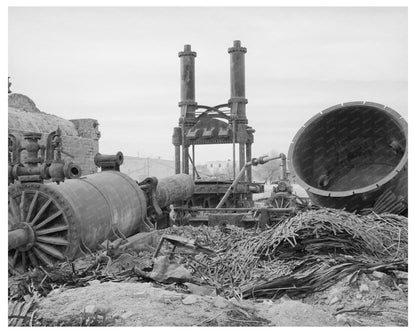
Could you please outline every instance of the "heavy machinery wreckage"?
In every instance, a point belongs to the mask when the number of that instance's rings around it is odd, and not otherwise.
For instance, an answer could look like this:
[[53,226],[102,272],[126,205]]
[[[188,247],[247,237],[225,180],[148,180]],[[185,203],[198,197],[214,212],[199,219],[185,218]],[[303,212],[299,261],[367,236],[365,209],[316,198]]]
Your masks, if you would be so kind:
[[[75,163],[62,161],[63,148],[59,128],[48,136],[45,146],[39,145],[40,133],[27,133],[24,137],[26,143],[23,147],[16,137],[9,135],[9,204],[9,272],[23,272],[32,266],[51,265],[56,261],[71,260],[97,248],[103,241],[129,237],[140,232],[168,226],[173,221],[168,219],[169,207],[174,204],[175,224],[218,225],[230,223],[246,227],[255,226],[264,228],[280,219],[282,215],[293,214],[299,209],[307,208],[307,203],[294,195],[290,186],[294,182],[304,187],[314,205],[364,212],[371,211],[407,214],[407,156],[408,152],[407,123],[397,112],[383,105],[367,102],[353,102],[336,105],[321,112],[307,122],[298,132],[290,145],[288,157],[289,178],[286,171],[286,155],[251,157],[254,129],[250,127],[246,116],[245,77],[245,49],[238,40],[233,45],[229,50],[231,67],[231,96],[228,102],[211,107],[197,104],[195,100],[195,53],[188,44],[179,54],[181,93],[179,126],[174,128],[172,140],[175,150],[175,175],[159,180],[152,176],[139,183],[120,171],[123,158],[121,151],[115,155],[95,155],[95,162],[102,172],[81,176],[81,169]],[[198,179],[195,160],[195,146],[204,144],[232,144],[234,178],[228,181]],[[265,191],[263,185],[252,181],[252,167],[279,158],[284,171],[281,179],[274,188],[266,206],[254,207],[252,194]],[[235,174],[237,145],[240,173]],[[21,151],[26,151],[26,159],[22,162]],[[193,166],[190,174],[189,162]]]

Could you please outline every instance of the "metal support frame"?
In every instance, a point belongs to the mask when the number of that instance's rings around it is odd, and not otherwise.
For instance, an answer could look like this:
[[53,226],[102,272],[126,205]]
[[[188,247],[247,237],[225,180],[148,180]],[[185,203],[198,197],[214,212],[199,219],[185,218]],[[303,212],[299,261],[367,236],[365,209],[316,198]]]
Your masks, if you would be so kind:
[[244,166],[241,169],[239,173],[230,186],[219,203],[216,208],[221,208],[228,198],[231,193],[234,189],[237,184],[241,179],[244,175],[247,167],[254,165],[255,166],[259,164],[263,164],[276,159],[282,159],[282,157],[286,155],[283,154],[278,155],[280,156],[271,157],[263,156],[259,158],[254,158],[250,161],[246,162]]

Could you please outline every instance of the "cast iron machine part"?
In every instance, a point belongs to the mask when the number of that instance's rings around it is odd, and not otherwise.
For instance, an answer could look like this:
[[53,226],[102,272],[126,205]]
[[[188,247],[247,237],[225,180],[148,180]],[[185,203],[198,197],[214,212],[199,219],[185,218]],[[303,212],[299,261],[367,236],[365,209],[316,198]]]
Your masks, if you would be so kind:
[[[22,136],[26,142],[23,147],[15,135],[9,133],[9,150],[8,183],[11,184],[16,180],[22,183],[29,182],[38,182],[42,183],[45,180],[50,180],[57,183],[62,182],[66,179],[75,179],[81,177],[81,168],[76,164],[71,161],[64,161],[62,158],[62,153],[74,158],[63,150],[62,145],[61,130],[59,128],[55,131],[51,132],[46,139],[46,145],[40,145],[39,142],[43,135],[39,133],[27,133]],[[24,163],[21,162],[21,155],[22,151],[26,151],[26,157]]]
[[222,207],[226,201],[229,196],[235,188],[239,181],[244,177],[245,173],[246,170],[252,166],[256,166],[260,164],[264,164],[272,160],[281,159],[282,163],[286,164],[286,155],[282,153],[280,155],[272,157],[268,157],[267,155],[259,157],[260,158],[254,158],[244,164],[238,175],[236,177],[231,185],[226,192],[221,200],[216,207],[217,209]]
[[394,197],[394,202],[389,202],[386,211],[393,212],[405,212],[407,208],[407,166],[408,144],[407,122],[400,114],[388,107],[380,104],[368,102],[351,102],[330,107],[310,119],[296,134],[290,146],[288,158],[290,172],[295,182],[302,186],[307,192],[313,203],[321,206],[356,211],[374,208],[379,198],[389,192],[389,198]]
[[70,179],[60,184],[52,183],[22,183],[9,186],[9,267],[12,271],[23,272],[29,267],[35,267],[39,265],[52,265],[55,261],[70,260],[96,249],[104,241],[125,238],[142,231],[148,231],[152,226],[148,214],[150,208],[156,216],[162,213],[162,208],[174,203],[187,199],[193,195],[194,183],[191,176],[180,174],[158,180],[154,179],[141,185],[123,173],[115,171],[107,171],[81,177],[80,179]]
[[[211,226],[231,224],[243,227],[252,227],[257,226],[262,229],[264,229],[283,214],[293,214],[297,211],[296,207],[291,206],[287,207],[265,207],[261,208],[247,207],[224,207],[228,198],[234,191],[238,190],[239,183],[247,167],[266,163],[272,160],[281,159],[283,164],[286,162],[286,154],[282,154],[273,157],[263,156],[259,158],[254,158],[246,162],[244,166],[233,182],[228,188],[224,195],[216,207],[189,207],[186,205],[174,208],[177,214],[176,224],[188,224],[196,226],[203,224]],[[251,192],[260,192],[259,189],[252,188]]]
[[[239,154],[240,170],[244,167],[246,161],[251,161],[251,147],[254,141],[254,129],[248,125],[246,110],[247,99],[245,93],[245,56],[247,49],[241,45],[240,40],[235,40],[232,47],[227,49],[230,56],[230,99],[225,103],[214,106],[208,106],[197,104],[195,97],[195,64],[196,52],[192,51],[191,45],[185,45],[183,51],[179,52],[180,68],[181,99],[179,103],[181,110],[181,115],[179,119],[179,126],[174,128],[172,142],[175,147],[175,173],[183,172],[189,175],[189,161],[192,165],[194,178],[197,174],[195,164],[195,146],[210,144],[233,144],[233,178],[235,178],[236,162],[236,149]],[[241,178],[242,182],[252,183],[252,177],[251,166],[248,166]],[[238,196],[241,198],[245,197],[252,202],[252,193],[248,192]],[[202,187],[206,188],[208,184],[201,183]]]
[[124,156],[123,156],[122,152],[118,152],[114,155],[105,155],[98,153],[96,154],[94,158],[94,162],[97,167],[101,168],[101,171],[106,171],[111,170],[116,171],[120,171],[120,165],[122,165],[124,160]]

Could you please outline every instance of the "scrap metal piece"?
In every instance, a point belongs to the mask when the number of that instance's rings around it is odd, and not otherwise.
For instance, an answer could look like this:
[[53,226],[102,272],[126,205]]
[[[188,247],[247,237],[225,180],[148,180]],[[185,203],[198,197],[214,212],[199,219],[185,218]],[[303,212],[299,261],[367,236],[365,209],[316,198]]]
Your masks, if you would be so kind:
[[97,167],[101,168],[101,171],[106,171],[111,170],[116,171],[120,171],[120,165],[122,165],[124,160],[124,156],[123,156],[122,152],[118,152],[114,155],[105,155],[98,153],[96,154],[94,158],[94,162]]
[[194,251],[202,252],[209,255],[215,254],[215,251],[209,248],[201,246],[201,245],[196,242],[196,240],[192,240],[182,237],[174,235],[164,235],[161,237],[153,256],[153,258],[159,257],[158,256],[161,250],[163,243],[166,241],[174,245],[174,248],[179,247],[184,247],[190,249]]
[[[71,179],[60,184],[24,183],[9,186],[9,267],[14,271],[23,272],[29,267],[35,267],[39,265],[53,265],[56,261],[71,260],[99,247],[104,240],[113,240],[119,237],[124,238],[146,230],[146,225],[148,202],[144,190],[132,179],[123,173],[114,171],[107,171],[86,176],[79,179]],[[178,175],[157,181],[158,185],[154,190],[155,196],[154,200],[161,209],[178,200],[184,200],[193,194],[192,177],[188,175]],[[183,183],[185,179],[190,180],[180,189],[176,182]]]
[[[57,183],[62,182],[66,179],[75,179],[80,177],[82,172],[80,167],[76,164],[70,161],[64,161],[61,157],[61,153],[68,154],[63,151],[62,146],[61,131],[59,126],[56,131],[51,132],[46,139],[46,145],[39,144],[39,140],[43,137],[40,133],[34,133],[30,132],[23,135],[26,142],[23,148],[14,135],[9,134],[9,159],[8,182],[12,184],[16,180],[22,183],[36,182],[41,183],[45,180],[50,180]],[[27,154],[23,165],[21,162],[21,153],[24,149]]]
[[298,132],[291,143],[289,151],[289,164],[290,172],[295,182],[302,186],[307,192],[313,203],[324,207],[344,209],[351,211],[355,211],[373,207],[377,199],[386,191],[390,191],[395,195],[407,201],[407,166],[408,144],[407,123],[403,117],[392,109],[377,103],[363,102],[352,102],[334,106],[323,111],[312,118]]

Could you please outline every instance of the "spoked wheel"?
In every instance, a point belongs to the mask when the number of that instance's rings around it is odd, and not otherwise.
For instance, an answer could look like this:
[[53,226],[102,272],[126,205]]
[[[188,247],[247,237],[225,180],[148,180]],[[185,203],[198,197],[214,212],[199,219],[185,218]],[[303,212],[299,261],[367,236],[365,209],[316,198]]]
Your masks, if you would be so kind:
[[[9,236],[12,230],[17,236],[18,230],[22,230],[21,235],[20,241],[15,240],[14,244],[19,246],[9,249],[9,267],[13,270],[21,273],[25,271],[30,267],[35,267],[41,265],[51,266],[54,262],[65,260],[71,240],[71,235],[70,226],[65,212],[60,204],[49,194],[34,188],[22,186],[9,191],[9,200],[8,204],[9,216]],[[9,238],[9,247],[14,247],[11,243]]]
[[[284,192],[279,193],[273,193],[272,197],[267,200],[269,207],[276,208],[292,208],[297,206],[293,199],[293,196]],[[282,222],[293,214],[289,212],[275,212],[271,215],[267,225],[268,227],[272,227]]]
[[270,203],[275,208],[290,208],[292,205],[292,201],[290,197],[287,194],[283,193],[277,193],[272,199]]

